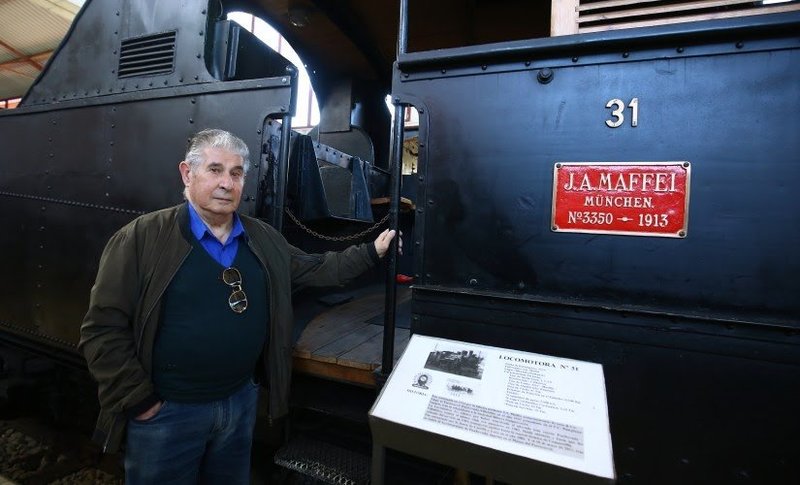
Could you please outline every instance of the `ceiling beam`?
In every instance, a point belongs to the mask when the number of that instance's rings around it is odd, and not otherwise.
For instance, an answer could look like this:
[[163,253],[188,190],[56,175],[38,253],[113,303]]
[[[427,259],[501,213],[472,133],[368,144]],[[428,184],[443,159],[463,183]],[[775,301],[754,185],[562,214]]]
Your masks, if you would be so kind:
[[29,56],[19,51],[9,44],[0,39],[0,47],[4,48],[13,54],[17,56],[17,59],[12,60],[12,62],[26,62],[30,64],[36,68],[41,71],[43,66],[34,60]]
[[[49,51],[43,52],[28,56],[22,54],[21,57],[0,62],[0,69],[8,69],[12,66],[23,63],[31,64],[40,71],[43,69],[41,62],[40,64],[41,59],[52,55],[54,51]],[[0,45],[5,47],[4,43],[0,40]],[[21,54],[15,52],[16,56]]]
[[4,70],[9,71],[19,76],[34,80],[36,79],[36,77],[24,72],[22,72],[18,70],[14,67],[10,65],[5,65],[5,63],[1,65],[0,66],[0,70]]

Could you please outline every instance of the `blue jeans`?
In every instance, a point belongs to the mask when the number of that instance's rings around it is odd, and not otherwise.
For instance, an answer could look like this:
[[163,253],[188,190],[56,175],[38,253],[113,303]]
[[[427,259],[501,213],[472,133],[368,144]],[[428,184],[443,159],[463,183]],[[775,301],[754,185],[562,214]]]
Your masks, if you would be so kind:
[[248,381],[243,387],[227,398],[207,403],[181,403],[166,401],[155,416],[145,421],[128,420],[125,460],[125,485],[154,484],[249,484],[251,447],[257,407],[258,385]]

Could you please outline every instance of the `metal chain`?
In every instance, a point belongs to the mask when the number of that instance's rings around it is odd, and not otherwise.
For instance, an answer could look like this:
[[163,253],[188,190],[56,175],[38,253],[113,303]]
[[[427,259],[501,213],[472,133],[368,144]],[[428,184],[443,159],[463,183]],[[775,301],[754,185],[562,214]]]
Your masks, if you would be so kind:
[[389,219],[391,212],[389,212],[378,222],[369,228],[365,230],[355,234],[347,236],[330,236],[319,233],[311,229],[299,221],[299,219],[292,213],[288,207],[286,207],[285,211],[294,223],[309,234],[320,239],[330,241],[347,241],[359,239],[374,231],[382,225]]

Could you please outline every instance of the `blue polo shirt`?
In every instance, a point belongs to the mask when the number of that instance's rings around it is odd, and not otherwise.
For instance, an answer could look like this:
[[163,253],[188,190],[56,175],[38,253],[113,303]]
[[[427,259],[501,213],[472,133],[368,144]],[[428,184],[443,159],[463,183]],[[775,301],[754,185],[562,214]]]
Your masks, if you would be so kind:
[[191,231],[201,245],[213,259],[226,268],[231,266],[237,255],[239,240],[245,233],[240,218],[236,212],[233,213],[233,226],[230,234],[224,245],[217,239],[193,207],[191,203],[187,202],[189,213]]

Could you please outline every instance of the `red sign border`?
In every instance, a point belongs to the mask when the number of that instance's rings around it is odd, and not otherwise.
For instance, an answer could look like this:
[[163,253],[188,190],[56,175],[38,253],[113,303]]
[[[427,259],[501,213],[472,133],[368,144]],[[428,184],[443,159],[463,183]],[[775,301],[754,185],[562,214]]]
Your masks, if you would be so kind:
[[[686,238],[688,234],[689,206],[691,189],[691,163],[687,161],[664,161],[660,162],[554,162],[552,193],[551,232],[600,234],[632,236],[677,238],[681,239]],[[686,170],[686,189],[684,205],[684,218],[682,228],[676,233],[638,232],[607,230],[575,229],[562,229],[557,227],[555,223],[556,217],[556,210],[558,178],[558,170],[565,165],[570,166],[671,166],[677,165]]]

